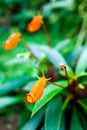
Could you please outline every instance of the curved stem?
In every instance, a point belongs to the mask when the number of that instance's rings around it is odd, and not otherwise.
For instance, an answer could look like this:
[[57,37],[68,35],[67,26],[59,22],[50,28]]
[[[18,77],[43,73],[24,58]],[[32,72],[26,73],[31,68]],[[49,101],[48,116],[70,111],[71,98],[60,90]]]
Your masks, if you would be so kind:
[[27,49],[31,54],[33,56],[37,59],[37,58],[34,54],[33,52],[32,54],[32,52],[26,41],[21,37],[22,38],[20,38],[22,42]]
[[66,77],[68,84],[69,85],[70,85],[68,73],[66,68],[64,69],[65,71]]
[[73,95],[71,93],[66,99],[62,107],[62,110],[64,110],[71,99],[73,99]]
[[58,126],[58,130],[60,130],[61,119],[64,111],[67,106],[69,102],[73,97],[74,96],[70,94],[66,99],[67,100],[65,100],[60,113],[59,118]]
[[42,26],[45,33],[48,40],[49,47],[50,46],[52,46],[52,43],[51,38],[48,31],[46,26],[44,22],[42,22]]
[[60,87],[64,89],[66,88],[64,87],[63,86],[50,81],[48,81],[48,83],[54,85],[58,87]]

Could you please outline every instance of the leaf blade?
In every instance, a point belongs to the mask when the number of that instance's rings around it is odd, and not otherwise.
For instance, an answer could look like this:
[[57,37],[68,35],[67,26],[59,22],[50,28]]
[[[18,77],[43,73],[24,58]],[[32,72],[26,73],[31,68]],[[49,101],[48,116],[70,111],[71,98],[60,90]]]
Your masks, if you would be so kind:
[[22,76],[24,77],[20,77],[19,79],[16,79],[10,82],[4,84],[0,86],[0,94],[4,94],[9,92],[20,87],[30,80],[32,80],[34,79],[27,76]]
[[85,72],[85,71],[87,67],[87,46],[85,49],[81,54],[78,61],[75,72],[76,72],[76,74],[80,73]]
[[26,123],[21,130],[36,130],[42,119],[44,114],[44,108],[42,109],[37,113],[36,114],[36,115],[29,119]]
[[74,108],[71,121],[71,126],[70,130],[75,130],[80,129],[78,130],[83,130],[82,125],[81,127],[80,121],[76,112],[76,109]]
[[15,104],[21,101],[21,98],[16,96],[8,96],[0,98],[0,109],[4,108],[11,105]]
[[60,116],[59,116],[61,112],[62,106],[62,101],[60,97],[57,96],[55,97],[48,103],[46,111],[45,122],[45,130],[58,130],[58,123],[60,120]]

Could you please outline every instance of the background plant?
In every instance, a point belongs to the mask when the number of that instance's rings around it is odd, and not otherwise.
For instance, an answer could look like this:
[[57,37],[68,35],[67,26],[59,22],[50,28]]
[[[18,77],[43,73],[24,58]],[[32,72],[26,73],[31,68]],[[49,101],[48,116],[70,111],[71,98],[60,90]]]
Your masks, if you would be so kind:
[[[43,129],[49,130],[53,129],[54,130],[61,130],[61,129],[65,130],[69,129],[70,130],[86,130],[87,128],[87,87],[86,89],[87,83],[87,37],[87,21],[86,4],[86,0],[80,1],[81,0],[74,1],[76,0],[65,0],[61,1],[57,0],[52,0],[48,1],[40,0],[35,1],[35,0],[30,1],[26,0],[26,2],[23,0],[13,1],[15,0],[1,0],[0,3],[0,48],[0,116],[0,120],[9,116],[14,113],[15,116],[19,115],[16,120],[17,127],[15,129],[28,130],[40,130],[38,129],[45,130]],[[39,99],[36,103],[29,106],[23,99],[26,93],[30,90],[37,79],[35,75],[41,76],[40,71],[44,70],[46,77],[52,77],[51,82],[59,85],[65,87],[64,89],[55,85],[48,83],[45,88],[43,96]],[[41,14],[43,17],[52,41],[52,47],[49,46],[47,38],[42,28],[38,31],[34,33],[29,33],[26,29],[27,25],[36,14]],[[7,38],[11,33],[17,32],[18,31],[22,32],[22,37],[28,44],[30,51],[27,50],[20,40],[16,48],[8,51],[3,50],[2,44]],[[65,70],[60,70],[60,65],[62,64],[66,65],[67,75]],[[14,128],[11,121],[10,128],[14,129]],[[9,128],[7,124],[4,129]],[[35,55],[33,56],[31,55],[31,51]]]

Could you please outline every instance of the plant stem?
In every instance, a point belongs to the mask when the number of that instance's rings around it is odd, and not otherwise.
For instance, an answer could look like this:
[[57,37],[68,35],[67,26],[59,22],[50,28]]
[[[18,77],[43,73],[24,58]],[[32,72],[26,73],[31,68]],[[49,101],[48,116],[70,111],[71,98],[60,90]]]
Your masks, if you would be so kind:
[[66,67],[64,70],[65,70],[66,80],[67,78],[68,85],[70,85],[69,78]]
[[53,82],[49,81],[48,82],[48,83],[54,85],[58,87],[60,87],[64,89],[66,88],[62,86]]
[[59,118],[58,126],[58,130],[60,130],[60,127],[62,115],[69,102],[73,97],[74,96],[70,94],[65,100],[60,113]]
[[24,45],[31,54],[33,56],[37,59],[36,57],[32,52],[26,41],[22,38],[21,39],[21,40]]
[[65,100],[63,106],[62,105],[62,110],[64,110],[71,99],[73,99],[73,95],[71,93]]
[[59,84],[49,81],[47,81],[48,83],[61,88],[65,90],[65,91],[69,93],[71,92],[67,89],[65,89],[67,88]]
[[52,46],[52,43],[51,38],[48,31],[46,26],[44,22],[42,22],[42,26],[47,38],[49,46]]

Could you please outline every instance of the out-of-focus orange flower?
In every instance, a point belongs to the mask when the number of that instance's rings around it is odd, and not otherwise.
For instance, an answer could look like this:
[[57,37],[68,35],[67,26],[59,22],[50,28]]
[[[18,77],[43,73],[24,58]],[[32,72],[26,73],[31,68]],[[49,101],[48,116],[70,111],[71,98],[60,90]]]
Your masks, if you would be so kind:
[[6,41],[5,40],[2,46],[5,50],[9,50],[15,47],[16,47],[17,44],[19,39],[20,39],[21,36],[22,35],[18,32],[11,34]]
[[43,76],[39,78],[35,83],[31,91],[27,94],[26,95],[24,99],[25,101],[26,99],[29,105],[37,101],[42,95],[44,91],[44,86],[45,88],[46,82],[47,80],[45,76]]
[[62,64],[64,65],[60,65],[60,67],[63,71],[64,70],[66,69],[66,65]]
[[37,16],[35,16],[28,25],[27,28],[28,31],[33,32],[38,31],[40,28],[42,23],[43,17],[39,15]]

